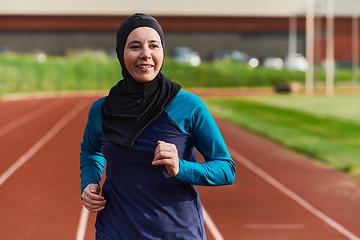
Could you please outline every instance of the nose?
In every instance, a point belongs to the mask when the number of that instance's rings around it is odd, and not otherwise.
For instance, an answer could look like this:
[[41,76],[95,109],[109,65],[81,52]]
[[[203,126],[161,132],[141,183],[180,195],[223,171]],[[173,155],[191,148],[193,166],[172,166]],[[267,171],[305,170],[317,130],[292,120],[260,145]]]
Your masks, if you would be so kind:
[[144,48],[140,56],[140,58],[146,59],[150,59],[151,57],[151,52],[149,48]]

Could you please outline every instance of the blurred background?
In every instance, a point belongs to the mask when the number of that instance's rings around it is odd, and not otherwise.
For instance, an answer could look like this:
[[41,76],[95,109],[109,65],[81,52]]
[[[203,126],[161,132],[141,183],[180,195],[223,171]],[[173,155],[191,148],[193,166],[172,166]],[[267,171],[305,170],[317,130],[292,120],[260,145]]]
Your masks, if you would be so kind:
[[[158,0],[150,4],[146,1],[141,0],[134,4],[124,1],[107,0],[103,1],[51,1],[36,0],[31,2],[22,0],[7,1],[1,0],[0,5],[0,94],[19,92],[91,90],[107,89],[121,79],[121,71],[117,62],[115,51],[115,38],[118,27],[126,17],[136,12],[143,12],[156,17],[164,29],[166,41],[166,63],[163,70],[165,74],[185,87],[274,87],[288,92],[290,84],[295,82],[293,91],[301,91],[305,85],[305,79],[311,75],[310,84],[320,91],[325,91],[327,78],[334,79],[332,85],[351,88],[353,92],[358,86],[358,56],[359,52],[358,27],[359,3],[355,0],[273,0],[235,1],[231,0],[217,1],[189,1],[169,2]],[[326,62],[334,65],[333,74],[330,67],[326,72]],[[305,73],[309,70],[310,63],[310,75]],[[310,28],[305,22],[311,23]]]
[[[313,201],[319,208],[359,236],[360,182],[360,151],[359,30],[360,0],[183,0],[179,1],[157,0],[147,1],[99,0],[31,0],[0,0],[0,113],[1,171],[0,182],[6,207],[0,217],[0,231],[6,239],[65,239],[75,233],[80,213],[78,156],[80,143],[86,121],[87,109],[95,98],[106,95],[109,89],[122,79],[121,68],[115,53],[117,29],[125,18],[138,11],[155,16],[165,32],[166,54],[162,73],[189,91],[199,95],[216,119],[225,119],[246,130],[246,134],[230,131],[226,142],[269,174],[285,183],[300,196]],[[260,196],[256,178],[246,173],[242,164],[238,163],[240,180],[228,188],[218,188],[208,191],[203,188],[201,194],[211,217],[221,216],[215,220],[224,236],[239,236],[244,239],[345,239],[341,236],[328,234],[330,227],[322,222],[316,225],[295,212],[299,206],[283,204],[282,197],[271,195],[267,184]],[[259,135],[317,162],[321,167],[314,172],[301,168],[285,168],[296,162],[295,158],[271,144],[269,152],[262,141],[247,139],[248,130],[255,136]],[[42,148],[46,154],[38,155],[2,185],[9,169],[23,159],[22,155],[37,139],[41,139],[29,151]],[[54,138],[52,143],[43,148],[38,146],[70,113],[77,114]],[[88,223],[86,238],[77,232],[77,239],[93,239],[94,214],[88,222],[85,214],[83,223]],[[301,223],[297,231],[286,229],[273,230],[271,223]],[[245,228],[247,223],[270,223],[270,230]],[[73,201],[63,205],[64,192]],[[321,169],[325,169],[334,181],[325,178]],[[268,204],[270,199],[276,199],[276,204]],[[65,178],[69,184],[63,184]]]

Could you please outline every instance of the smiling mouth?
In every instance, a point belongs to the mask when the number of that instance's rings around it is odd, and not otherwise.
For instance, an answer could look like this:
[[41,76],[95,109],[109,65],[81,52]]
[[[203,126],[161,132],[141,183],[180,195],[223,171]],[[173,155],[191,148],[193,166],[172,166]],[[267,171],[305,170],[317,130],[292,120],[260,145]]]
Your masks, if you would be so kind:
[[151,68],[154,66],[152,65],[138,65],[140,66],[136,66],[141,69],[146,69]]

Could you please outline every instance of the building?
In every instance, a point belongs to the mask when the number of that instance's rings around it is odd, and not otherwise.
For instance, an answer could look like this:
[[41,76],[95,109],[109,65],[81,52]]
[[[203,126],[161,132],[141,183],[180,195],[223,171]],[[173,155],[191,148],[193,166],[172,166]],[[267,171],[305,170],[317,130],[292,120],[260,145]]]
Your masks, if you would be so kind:
[[[211,50],[226,49],[238,49],[258,58],[269,57],[283,57],[288,53],[289,33],[289,19],[295,17],[297,21],[297,52],[305,54],[305,14],[306,0],[255,0],[251,1],[237,0],[208,1],[194,0],[171,1],[161,0],[155,0],[151,2],[140,0],[131,2],[120,0],[89,1],[73,0],[56,1],[52,0],[36,0],[32,1],[18,0],[9,1],[1,0],[0,5],[0,46],[6,46],[14,51],[25,52],[31,49],[41,49],[50,54],[61,54],[70,49],[101,49],[107,51],[113,51],[115,47],[115,38],[117,29],[125,17],[135,12],[144,12],[156,17],[164,29],[166,41],[166,49],[170,50],[178,46],[187,46],[192,48],[200,54],[201,58],[205,59]],[[360,5],[357,9],[353,7],[353,1],[358,3],[358,0],[335,0],[335,60],[351,59],[352,18],[354,9],[360,10]],[[326,0],[315,0],[317,20],[316,19],[315,59],[321,60],[325,58]]]

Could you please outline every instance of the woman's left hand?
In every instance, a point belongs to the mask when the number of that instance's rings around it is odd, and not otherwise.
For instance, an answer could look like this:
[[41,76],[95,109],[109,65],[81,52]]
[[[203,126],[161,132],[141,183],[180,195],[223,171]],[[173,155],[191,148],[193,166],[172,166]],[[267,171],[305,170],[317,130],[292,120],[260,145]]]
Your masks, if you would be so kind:
[[175,145],[174,144],[166,143],[163,141],[159,141],[157,142],[158,146],[155,150],[154,159],[152,163],[152,165],[164,165],[167,169],[168,174],[173,177],[176,177],[179,171],[179,162],[177,149]]

